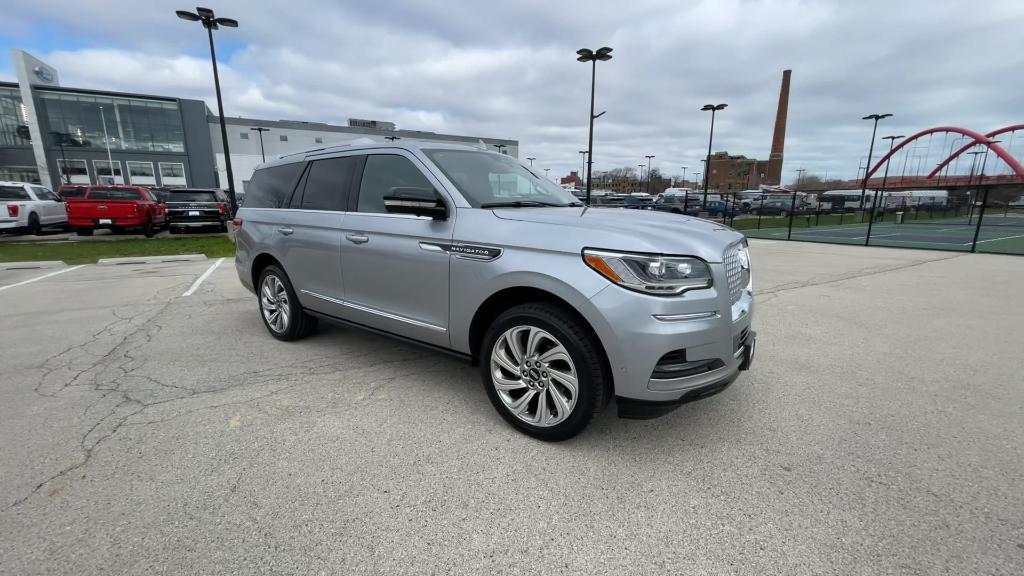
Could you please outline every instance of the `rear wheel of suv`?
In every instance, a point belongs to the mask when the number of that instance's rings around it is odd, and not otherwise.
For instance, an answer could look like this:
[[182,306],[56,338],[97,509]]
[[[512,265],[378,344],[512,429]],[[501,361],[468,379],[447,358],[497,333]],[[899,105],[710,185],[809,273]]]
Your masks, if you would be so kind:
[[94,231],[93,229],[89,228],[77,228],[75,231],[78,236],[92,236]]
[[261,316],[266,327],[273,337],[285,341],[297,340],[311,334],[317,325],[317,319],[305,313],[300,304],[286,274],[277,265],[269,265],[261,272],[257,292]]
[[484,336],[480,360],[483,383],[491,402],[504,419],[526,434],[545,441],[562,441],[577,435],[606,404],[610,387],[596,340],[577,319],[558,306],[545,303],[518,305],[499,315]]

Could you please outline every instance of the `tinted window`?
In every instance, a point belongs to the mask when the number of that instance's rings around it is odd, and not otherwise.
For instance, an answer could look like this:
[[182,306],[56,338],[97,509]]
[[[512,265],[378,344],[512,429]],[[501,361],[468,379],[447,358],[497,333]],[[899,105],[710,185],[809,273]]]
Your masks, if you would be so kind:
[[212,191],[175,191],[168,194],[166,201],[169,202],[217,202],[218,200],[214,192]]
[[82,186],[80,187],[61,187],[59,191],[61,196],[65,198],[80,198],[85,196],[86,191],[86,187]]
[[433,190],[434,186],[412,162],[404,157],[396,155],[372,155],[367,157],[359,191],[357,210],[361,212],[376,213],[386,213],[383,200],[395,188],[409,187],[424,188],[428,190]]
[[57,197],[49,190],[45,188],[37,186],[33,186],[32,188],[38,200],[51,201],[57,201]]
[[[311,163],[301,201],[298,207],[311,210],[327,210],[344,211],[347,204],[351,180],[355,167],[358,162],[358,157],[346,157],[320,160]],[[297,205],[293,200],[292,206]]]
[[493,203],[524,201],[560,205],[578,204],[577,198],[570,193],[522,165],[515,159],[507,155],[478,151],[435,149],[424,152],[459,189],[470,203],[476,206]]
[[0,186],[0,200],[30,200],[28,193],[21,187],[4,186]]
[[302,163],[291,163],[258,170],[254,173],[245,195],[245,208],[280,208],[292,189],[296,178],[303,167]]
[[144,199],[140,191],[136,189],[124,188],[92,188],[88,195],[88,199],[97,200],[142,200]]

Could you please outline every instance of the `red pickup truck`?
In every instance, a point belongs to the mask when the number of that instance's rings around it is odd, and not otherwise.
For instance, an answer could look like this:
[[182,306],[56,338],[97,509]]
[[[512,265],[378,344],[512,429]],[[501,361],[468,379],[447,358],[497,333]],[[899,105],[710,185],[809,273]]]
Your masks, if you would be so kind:
[[91,236],[96,228],[104,228],[116,231],[132,228],[140,228],[146,237],[152,237],[158,227],[166,228],[168,223],[166,206],[156,198],[150,190],[138,186],[116,185],[93,185],[87,187],[83,196],[67,198],[66,203],[69,225],[80,236]]

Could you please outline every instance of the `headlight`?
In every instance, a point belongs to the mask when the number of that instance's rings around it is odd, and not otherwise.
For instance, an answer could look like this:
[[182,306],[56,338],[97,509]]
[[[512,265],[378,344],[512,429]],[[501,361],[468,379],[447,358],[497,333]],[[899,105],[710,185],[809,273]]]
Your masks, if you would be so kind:
[[583,258],[587,265],[609,280],[625,288],[643,293],[659,295],[676,295],[694,289],[709,288],[712,284],[710,270],[704,261],[693,257],[659,256],[604,251],[587,249],[583,251]]

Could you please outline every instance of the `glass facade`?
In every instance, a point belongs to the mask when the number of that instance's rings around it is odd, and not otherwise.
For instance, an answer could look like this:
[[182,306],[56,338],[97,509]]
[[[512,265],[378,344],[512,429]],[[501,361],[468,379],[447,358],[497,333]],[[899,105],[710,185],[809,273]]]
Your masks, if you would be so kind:
[[132,151],[163,152],[185,152],[184,131],[177,103],[172,102],[134,98],[97,96],[81,94],[39,91],[41,107],[39,114],[47,119],[49,130],[61,133],[64,146],[104,149],[104,119],[106,126],[106,136],[110,149]]
[[28,123],[27,112],[23,104],[19,89],[8,87],[0,87],[0,146],[27,146],[31,144]]

